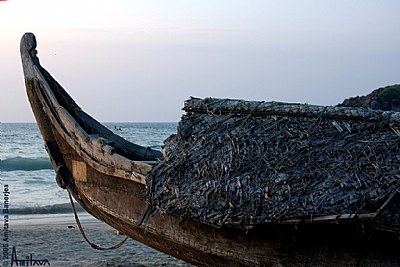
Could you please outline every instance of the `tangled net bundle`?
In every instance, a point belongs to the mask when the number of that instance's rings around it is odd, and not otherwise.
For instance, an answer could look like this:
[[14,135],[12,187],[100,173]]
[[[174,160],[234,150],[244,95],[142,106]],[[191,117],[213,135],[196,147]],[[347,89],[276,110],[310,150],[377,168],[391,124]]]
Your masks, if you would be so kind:
[[218,227],[252,225],[266,223],[278,223],[286,220],[335,215],[376,213],[399,188],[400,148],[399,114],[360,108],[327,107],[269,102],[254,102],[224,99],[193,99],[186,101],[184,109],[186,113],[178,126],[178,132],[165,141],[164,156],[148,176],[148,200],[154,211],[189,218]]

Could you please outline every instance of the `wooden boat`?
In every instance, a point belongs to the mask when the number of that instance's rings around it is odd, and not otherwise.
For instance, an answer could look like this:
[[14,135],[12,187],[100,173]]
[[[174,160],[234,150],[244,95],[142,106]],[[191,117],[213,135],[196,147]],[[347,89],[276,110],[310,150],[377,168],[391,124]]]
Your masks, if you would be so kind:
[[[398,187],[383,201],[382,205],[372,212],[323,215],[314,214],[294,217],[269,217],[261,222],[249,217],[242,223],[236,223],[238,216],[224,220],[213,220],[199,211],[198,216],[173,212],[154,212],[156,203],[148,196],[158,177],[170,173],[161,171],[166,164],[171,151],[160,152],[131,143],[116,135],[84,112],[78,106],[55,79],[40,65],[36,50],[36,40],[33,34],[26,32],[21,41],[21,54],[28,97],[56,174],[57,182],[62,188],[66,188],[87,212],[128,236],[151,247],[195,265],[204,266],[342,266],[377,266],[400,265],[399,229],[395,222],[390,225],[382,214],[392,219],[398,215],[399,202]],[[263,116],[275,121],[295,116],[309,118],[318,110],[326,111],[326,107],[305,106],[299,105],[291,106],[283,115],[278,112],[282,105],[250,111],[243,107],[227,112],[212,106],[212,100],[192,99],[188,113],[194,114],[199,109],[214,115],[210,120],[225,115]],[[365,119],[357,110],[335,109],[339,116],[359,121]],[[399,115],[394,112],[391,116],[391,127],[395,130]],[[243,180],[236,179],[232,190],[243,189]],[[339,136],[347,124],[334,124]],[[272,202],[273,196],[264,194],[262,198]],[[391,180],[394,187],[398,185],[396,176]],[[228,101],[227,106],[237,105],[236,101]],[[149,173],[155,176],[149,186]],[[288,177],[278,174],[279,182]],[[387,113],[373,113],[379,118]],[[294,154],[301,154],[303,150],[297,150]],[[268,106],[274,103],[257,103]],[[193,165],[192,170],[201,167]],[[311,191],[310,196],[318,197]],[[227,218],[233,213],[228,211]],[[247,118],[240,121],[245,124]],[[175,169],[169,166],[173,174]],[[215,144],[212,149],[219,149]],[[244,102],[244,106],[251,104]]]

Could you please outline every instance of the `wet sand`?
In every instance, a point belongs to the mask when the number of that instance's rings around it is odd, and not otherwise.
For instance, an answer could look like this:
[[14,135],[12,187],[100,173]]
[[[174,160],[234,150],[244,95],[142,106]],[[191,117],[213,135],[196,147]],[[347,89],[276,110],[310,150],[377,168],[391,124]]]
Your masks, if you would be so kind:
[[[189,264],[157,251],[129,238],[119,249],[104,251],[93,250],[84,240],[75,222],[72,214],[62,214],[60,215],[35,215],[11,216],[9,224],[9,239],[8,243],[9,247],[9,259],[3,261],[3,266],[7,266],[4,262],[8,262],[8,266],[12,266],[11,265],[12,248],[15,247],[18,260],[30,259],[31,255],[33,260],[48,260],[51,266],[166,266],[190,266]],[[90,241],[99,245],[106,247],[112,246],[125,238],[123,235],[117,235],[117,231],[87,214],[80,214],[81,222]]]

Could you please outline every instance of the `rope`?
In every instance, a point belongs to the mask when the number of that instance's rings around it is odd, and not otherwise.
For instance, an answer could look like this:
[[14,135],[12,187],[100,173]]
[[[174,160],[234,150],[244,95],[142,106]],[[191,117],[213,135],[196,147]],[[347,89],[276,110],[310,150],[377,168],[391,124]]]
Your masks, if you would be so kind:
[[128,235],[125,239],[118,243],[110,247],[102,247],[90,242],[84,231],[77,214],[76,209],[70,192],[68,189],[68,192],[72,209],[74,213],[75,220],[77,224],[82,236],[87,243],[94,249],[99,250],[109,250],[116,249],[120,247],[125,243],[128,238]]

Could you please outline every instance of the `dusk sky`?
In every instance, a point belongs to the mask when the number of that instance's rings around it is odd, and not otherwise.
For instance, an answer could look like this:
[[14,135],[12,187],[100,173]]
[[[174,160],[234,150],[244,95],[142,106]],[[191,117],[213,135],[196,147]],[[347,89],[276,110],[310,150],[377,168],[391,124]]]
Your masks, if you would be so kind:
[[111,1],[77,0],[64,1],[46,0],[9,0],[0,2],[0,122],[34,122],[26,95],[19,51],[19,42],[24,32],[32,32],[36,35],[40,62],[71,95],[84,110],[102,122],[179,121],[182,111],[183,101],[191,96],[234,98],[256,100],[294,102],[324,105],[334,105],[351,96],[364,95],[379,87],[400,83],[400,0],[377,1],[373,0],[280,1],[196,0],[115,0]]

